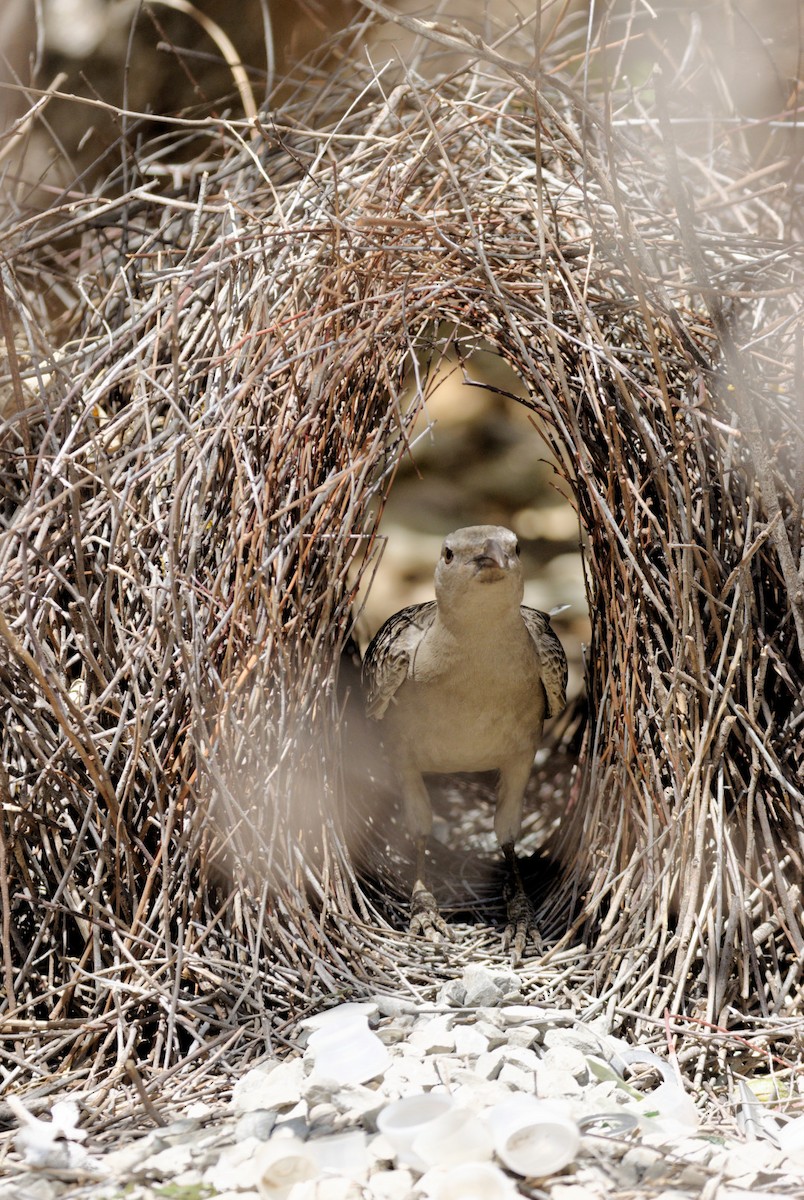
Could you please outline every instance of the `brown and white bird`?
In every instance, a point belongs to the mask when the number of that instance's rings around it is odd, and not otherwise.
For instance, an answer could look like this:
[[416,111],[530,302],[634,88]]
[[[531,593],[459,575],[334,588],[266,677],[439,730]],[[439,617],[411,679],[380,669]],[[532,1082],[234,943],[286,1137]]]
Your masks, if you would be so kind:
[[435,940],[448,932],[425,876],[426,843],[432,828],[432,807],[422,774],[498,770],[499,780],[494,828],[505,858],[508,923],[502,944],[520,961],[530,932],[538,939],[533,909],[524,891],[514,848],[521,826],[524,795],[545,720],[560,713],[566,705],[567,658],[546,614],[522,604],[524,582],[516,534],[501,526],[480,525],[457,530],[445,539],[435,573],[435,601],[409,606],[390,616],[373,638],[364,656],[363,675],[369,717],[384,722],[384,743],[401,790],[406,821],[416,843],[416,876],[412,892],[410,930]]

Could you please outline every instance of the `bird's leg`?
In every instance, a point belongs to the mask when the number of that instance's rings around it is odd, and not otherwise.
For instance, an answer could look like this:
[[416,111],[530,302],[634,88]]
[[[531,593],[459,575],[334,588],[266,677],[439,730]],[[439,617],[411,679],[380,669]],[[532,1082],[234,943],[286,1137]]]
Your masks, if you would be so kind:
[[449,937],[449,928],[439,913],[436,900],[426,883],[426,836],[421,836],[416,838],[416,868],[415,879],[412,891],[409,928],[411,933],[422,935],[435,942],[440,941],[442,936]]
[[515,841],[520,831],[524,793],[531,770],[532,758],[521,759],[501,770],[498,800],[495,815],[495,830],[504,855],[506,870],[504,889],[508,920],[503,936],[503,950],[510,949],[512,965],[516,967],[521,961],[530,936],[538,952],[542,949],[534,908],[524,890],[515,849]]
[[439,914],[436,900],[426,883],[426,844],[432,828],[432,809],[429,795],[420,772],[412,762],[397,762],[404,801],[406,824],[415,838],[416,854],[415,877],[411,897],[410,920],[409,927],[411,933],[424,936],[433,941],[439,941],[443,935],[449,937],[449,928]]
[[511,960],[513,967],[521,963],[529,938],[538,953],[543,949],[534,908],[524,889],[514,845],[510,843],[502,846],[505,860],[506,872],[504,887],[508,921],[503,936],[503,950],[511,949]]

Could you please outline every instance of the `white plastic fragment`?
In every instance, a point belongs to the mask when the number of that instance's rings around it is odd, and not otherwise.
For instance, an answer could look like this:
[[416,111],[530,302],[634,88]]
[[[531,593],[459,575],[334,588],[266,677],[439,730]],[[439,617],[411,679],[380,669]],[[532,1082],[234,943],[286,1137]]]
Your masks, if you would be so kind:
[[758,1139],[770,1139],[774,1144],[778,1144],[779,1123],[760,1101],[744,1080],[740,1079],[737,1083],[738,1090],[740,1097],[740,1108],[737,1114],[737,1126],[749,1142]]
[[372,1001],[364,1002],[346,1002],[318,1012],[306,1017],[299,1021],[299,1027],[304,1029],[317,1030],[325,1029],[329,1027],[342,1027],[349,1024],[354,1018],[367,1022],[370,1017],[377,1015],[378,1011],[378,1004]]
[[797,1166],[804,1167],[804,1117],[797,1117],[790,1121],[780,1129],[776,1136],[780,1148],[785,1158]]
[[[554,1200],[603,1200],[615,1176],[618,1189],[660,1189],[667,1179],[668,1156],[675,1163],[672,1186],[662,1200],[677,1200],[704,1190],[708,1200],[736,1200],[781,1195],[763,1191],[774,1179],[804,1181],[804,1117],[793,1120],[759,1102],[748,1087],[741,1087],[740,1130],[750,1141],[699,1137],[697,1112],[686,1080],[672,1063],[641,1047],[633,1048],[601,1031],[587,1031],[576,1016],[518,1004],[502,1005],[464,1010],[402,1012],[383,1021],[382,1034],[388,1066],[379,1079],[353,1085],[317,1075],[329,1041],[359,1058],[355,1043],[377,1036],[367,1025],[374,1006],[344,1005],[310,1017],[297,1044],[308,1041],[305,1059],[268,1059],[236,1084],[232,1107],[222,1115],[223,1098],[208,1113],[223,1117],[200,1129],[206,1110],[103,1156],[104,1175],[171,1179],[178,1186],[212,1185],[223,1200],[484,1200],[510,1200],[518,1194],[516,1176],[539,1180]],[[23,1110],[17,1144],[32,1166],[24,1138],[43,1129],[61,1156],[67,1144],[80,1151],[84,1132],[77,1129],[77,1106],[66,1105],[66,1122],[39,1121]],[[58,1200],[54,1195],[35,1195],[15,1179],[16,1190],[0,1187],[0,1200]],[[660,1085],[645,1093],[645,1078],[631,1082],[630,1064],[643,1063],[660,1075]],[[501,975],[485,964],[473,980],[500,989]],[[385,1123],[399,1096],[406,1115],[392,1131]],[[515,1115],[501,1131],[500,1111],[513,1110]]]
[[[693,1101],[677,1083],[668,1081],[662,1083],[645,1097],[644,1105],[652,1112],[646,1114],[647,1118],[660,1126],[663,1131],[671,1135],[687,1130],[696,1129],[699,1124],[699,1116]],[[655,1118],[650,1114],[654,1111],[659,1115]]]
[[322,1080],[333,1080],[340,1084],[363,1084],[383,1074],[390,1062],[389,1050],[369,1027],[367,1015],[352,1011],[357,1005],[344,1005],[338,1010],[331,1010],[325,1015],[332,1018],[315,1028],[308,1040],[306,1054],[313,1058],[312,1078]]
[[645,1131],[673,1136],[698,1127],[700,1119],[694,1103],[684,1090],[675,1071],[668,1063],[646,1049],[637,1047],[623,1049],[618,1057],[624,1064],[644,1063],[652,1067],[660,1073],[663,1082],[656,1088],[644,1096],[642,1125]]
[[30,1113],[18,1097],[11,1094],[5,1099],[9,1108],[20,1123],[14,1138],[15,1148],[29,1166],[54,1169],[63,1168],[83,1169],[98,1172],[102,1169],[99,1161],[91,1157],[80,1144],[86,1137],[86,1132],[78,1128],[79,1108],[73,1100],[58,1101],[52,1105],[49,1121],[42,1120]]

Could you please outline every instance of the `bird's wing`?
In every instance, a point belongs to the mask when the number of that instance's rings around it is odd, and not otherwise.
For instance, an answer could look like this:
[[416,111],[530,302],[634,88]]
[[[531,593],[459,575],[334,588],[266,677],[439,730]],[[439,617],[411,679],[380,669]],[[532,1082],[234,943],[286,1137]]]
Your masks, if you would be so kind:
[[410,674],[415,652],[422,638],[434,621],[436,610],[435,600],[406,607],[388,618],[375,635],[367,649],[362,664],[362,676],[367,698],[366,707],[367,715],[377,720],[382,719],[397,690]]
[[560,641],[551,626],[548,614],[523,605],[521,611],[523,619],[539,654],[542,670],[542,680],[547,699],[547,716],[552,717],[557,715],[566,707],[566,691],[568,672],[566,655]]

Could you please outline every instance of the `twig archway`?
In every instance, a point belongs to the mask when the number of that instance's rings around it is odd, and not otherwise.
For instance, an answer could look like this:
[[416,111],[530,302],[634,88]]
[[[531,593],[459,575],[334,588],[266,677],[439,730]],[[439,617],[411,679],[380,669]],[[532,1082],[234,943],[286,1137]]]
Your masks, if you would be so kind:
[[[184,164],[181,194],[141,185],[3,235],[6,334],[17,321],[2,442],[3,528],[0,538],[0,692],[3,698],[2,940],[5,1030],[26,1042],[33,1074],[49,1063],[122,1063],[135,1047],[157,1067],[243,1036],[323,993],[426,975],[433,961],[385,926],[362,889],[349,855],[349,789],[338,741],[337,669],[350,631],[359,571],[369,569],[378,510],[428,387],[444,326],[489,343],[523,378],[586,528],[593,633],[586,666],[590,716],[557,850],[565,875],[544,911],[587,947],[584,987],[627,1013],[684,1012],[723,1022],[731,1008],[766,1015],[798,1010],[802,956],[802,630],[789,564],[801,552],[800,432],[794,386],[794,256],[782,239],[744,234],[741,223],[770,224],[761,195],[739,188],[732,222],[677,215],[668,143],[615,145],[604,122],[578,135],[590,112],[565,88],[534,88],[472,68],[452,84],[392,84],[354,65],[338,116],[288,107],[243,134],[232,122],[223,159]],[[42,285],[67,278],[81,300],[69,333],[56,348],[45,324]],[[704,267],[717,305],[701,300]]]

